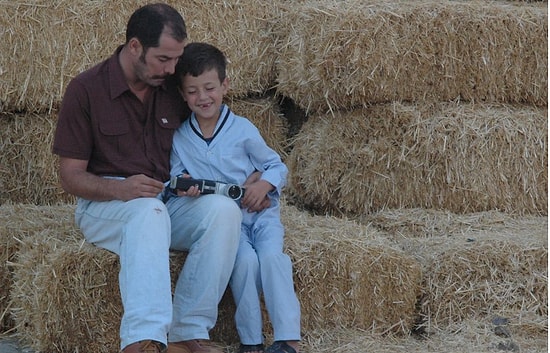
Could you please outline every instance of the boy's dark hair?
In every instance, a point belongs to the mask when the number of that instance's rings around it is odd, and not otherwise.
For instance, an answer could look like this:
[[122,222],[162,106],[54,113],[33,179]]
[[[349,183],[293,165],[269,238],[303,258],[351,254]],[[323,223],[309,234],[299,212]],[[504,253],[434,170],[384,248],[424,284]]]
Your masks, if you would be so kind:
[[128,22],[126,30],[126,44],[134,37],[138,39],[145,50],[151,47],[159,47],[159,39],[165,27],[171,37],[180,42],[187,38],[186,25],[184,19],[178,11],[169,5],[160,3],[146,5],[136,10],[131,16]]
[[180,58],[176,66],[177,85],[181,87],[182,79],[187,74],[196,77],[209,70],[216,69],[221,83],[226,77],[226,71],[227,61],[225,56],[221,50],[210,44],[201,42],[194,42],[185,46],[183,54]]

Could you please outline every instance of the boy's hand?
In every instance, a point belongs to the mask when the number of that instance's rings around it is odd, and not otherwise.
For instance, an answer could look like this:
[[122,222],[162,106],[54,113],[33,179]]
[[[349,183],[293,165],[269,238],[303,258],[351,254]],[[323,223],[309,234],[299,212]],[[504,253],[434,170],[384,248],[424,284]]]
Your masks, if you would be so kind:
[[[198,186],[199,185],[193,186],[192,186],[186,191],[177,189],[177,195],[181,197],[183,196],[196,197],[200,196],[200,192]],[[185,178],[190,178],[192,177],[188,174],[183,174],[181,175]]]
[[252,182],[248,181],[243,185],[246,189],[244,196],[241,201],[241,207],[248,209],[248,212],[257,212],[269,207],[271,204],[267,194],[275,188],[268,182],[264,180],[259,180]]

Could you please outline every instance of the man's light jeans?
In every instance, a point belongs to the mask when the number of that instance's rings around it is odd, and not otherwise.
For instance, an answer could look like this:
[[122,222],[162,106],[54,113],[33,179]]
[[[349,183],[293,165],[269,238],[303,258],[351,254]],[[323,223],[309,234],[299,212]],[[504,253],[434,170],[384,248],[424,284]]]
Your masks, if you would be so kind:
[[[79,199],[76,211],[76,221],[88,242],[118,254],[120,259],[119,283],[124,311],[120,329],[121,348],[140,340],[151,339],[166,344],[168,332],[170,341],[209,338],[208,331],[216,324],[218,304],[224,293],[232,271],[239,242],[241,219],[241,211],[234,201],[222,195],[206,195],[195,198],[187,197],[172,197],[165,204],[157,198],[139,198],[127,202],[119,201],[95,202]],[[169,263],[169,249],[190,251],[179,276],[172,302]]]

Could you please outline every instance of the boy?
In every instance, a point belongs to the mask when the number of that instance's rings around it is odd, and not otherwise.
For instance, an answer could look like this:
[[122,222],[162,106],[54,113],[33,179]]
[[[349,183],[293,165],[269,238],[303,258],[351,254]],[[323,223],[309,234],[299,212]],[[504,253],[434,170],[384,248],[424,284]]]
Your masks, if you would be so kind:
[[[206,43],[192,43],[187,45],[176,67],[176,78],[183,97],[192,111],[191,115],[174,134],[171,158],[171,176],[182,175],[240,185],[244,184],[248,175],[257,170],[263,172],[260,180],[245,185],[246,189],[240,205],[258,205],[268,194],[272,206],[260,212],[252,212],[242,208],[241,236],[235,265],[229,282],[237,306],[235,320],[241,343],[239,352],[264,352],[260,298],[262,291],[274,331],[274,343],[265,351],[271,353],[297,353],[300,337],[300,306],[294,290],[291,259],[283,251],[284,230],[280,218],[279,198],[288,170],[277,153],[267,146],[256,127],[248,120],[233,113],[222,102],[229,86],[226,70],[226,58],[220,50]],[[198,196],[197,189],[193,188],[186,192],[179,190],[178,196]]]

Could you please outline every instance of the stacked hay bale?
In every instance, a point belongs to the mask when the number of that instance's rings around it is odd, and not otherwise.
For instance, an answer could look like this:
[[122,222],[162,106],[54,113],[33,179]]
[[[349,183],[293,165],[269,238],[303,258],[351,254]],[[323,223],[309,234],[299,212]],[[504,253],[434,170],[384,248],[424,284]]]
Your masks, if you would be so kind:
[[333,217],[311,216],[290,205],[284,205],[282,219],[286,229],[286,248],[293,260],[297,291],[303,310],[302,328],[306,333],[320,327],[353,327],[376,333],[389,332],[408,332],[416,318],[415,307],[417,298],[420,294],[421,270],[418,262],[410,255],[386,243],[384,234],[371,227],[361,225],[352,221]]
[[[292,98],[308,115],[308,120],[291,141],[292,149],[287,160],[291,175],[288,189],[294,202],[316,212],[357,218],[386,231],[387,236],[416,255],[429,244],[429,251],[417,258],[424,272],[423,295],[419,302],[418,330],[442,330],[455,323],[474,318],[479,321],[498,313],[511,318],[514,323],[524,320],[524,315],[532,316],[539,333],[548,329],[543,319],[547,314],[547,241],[541,236],[533,237],[530,244],[521,241],[522,232],[513,228],[511,237],[503,241],[501,230],[484,239],[471,242],[464,238],[475,238],[468,227],[462,227],[462,238],[449,238],[447,231],[421,242],[411,230],[399,230],[398,236],[370,217],[379,213],[422,209],[447,212],[440,222],[449,221],[449,217],[496,210],[518,217],[534,217],[537,226],[547,226],[548,180],[547,115],[547,4],[514,4],[503,2],[377,2],[303,1],[288,11],[279,31],[287,41],[282,44],[277,61],[278,77],[277,94]],[[418,227],[419,219],[402,220],[411,229]]]
[[[109,56],[124,41],[126,23],[132,12],[147,1],[101,3],[85,1],[74,1],[69,5],[62,3],[34,4],[16,1],[0,4],[0,31],[3,39],[0,44],[0,121],[5,127],[0,134],[0,146],[8,153],[0,155],[0,203],[10,200],[40,204],[51,204],[71,201],[70,196],[64,195],[57,180],[56,170],[57,160],[50,152],[57,112],[66,86],[72,77]],[[219,46],[226,54],[230,63],[227,70],[232,84],[228,101],[239,100],[232,109],[238,114],[249,118],[255,122],[273,148],[285,154],[287,129],[276,100],[272,95],[258,96],[274,86],[274,63],[276,42],[272,40],[271,17],[278,16],[276,2],[259,7],[255,1],[242,2],[235,6],[223,1],[196,1],[188,2],[170,1],[172,5],[180,11],[186,19],[190,40],[208,41]]]
[[506,317],[517,332],[533,337],[547,331],[548,296],[547,281],[548,247],[548,222],[547,217],[529,215],[519,216],[497,211],[489,211],[463,214],[418,208],[385,210],[363,216],[361,222],[394,236],[387,240],[398,243],[403,252],[413,254],[424,270],[421,300],[419,302],[419,313],[418,329],[427,332],[453,326],[468,320],[489,324],[494,317]]
[[345,112],[340,111],[333,114],[312,116],[293,140],[293,150],[287,162],[291,171],[290,190],[297,200],[316,211],[359,215],[389,208],[427,208],[444,209],[459,213],[476,212],[495,209],[518,214],[546,214],[548,197],[547,144],[548,133],[546,127],[547,107],[515,106],[499,104],[437,103],[430,104],[393,102]]
[[508,3],[476,1],[466,2],[444,1],[425,1],[421,2],[399,1],[384,2],[355,0],[349,1],[328,0],[320,1],[310,0],[292,6],[277,30],[286,41],[281,43],[277,63],[278,81],[277,92],[292,99],[307,112],[322,113],[394,101],[435,102],[454,100],[473,102],[519,103],[547,106],[547,4],[512,6]]
[[[19,203],[29,203],[41,205],[75,202],[71,195],[64,193],[59,182],[57,171],[58,161],[57,157],[50,152],[57,118],[56,112],[35,113],[0,113],[0,123],[3,127],[0,131],[0,147],[3,152],[0,156],[0,204],[7,201]],[[282,118],[280,108],[273,97],[262,98],[229,98],[228,102],[236,113],[246,117],[256,124],[268,144],[279,153],[284,156],[287,148],[287,122]]]
[[308,123],[296,137],[288,163],[292,166],[290,188],[296,199],[317,210],[348,213],[364,213],[390,207],[420,207],[449,209],[456,212],[468,212],[495,209],[524,213],[547,214],[547,131],[546,127],[547,105],[547,9],[539,5],[511,6],[506,4],[471,2],[400,2],[367,4],[363,2],[313,1],[296,6],[287,14],[288,22],[282,24],[288,35],[278,58],[278,93],[292,98],[310,114]]
[[[52,211],[74,202],[74,198],[62,191],[57,176],[57,158],[50,153],[58,108],[67,83],[72,77],[110,55],[124,40],[125,25],[130,13],[147,1],[106,3],[74,1],[69,4],[59,2],[39,3],[13,2],[0,4],[0,30],[3,40],[0,44],[0,123],[3,127],[0,137],[0,145],[3,152],[0,157],[0,203],[9,209],[12,203],[23,204],[52,205]],[[120,311],[115,280],[100,280],[108,284],[89,291],[91,282],[116,274],[113,268],[113,258],[100,251],[94,252],[78,243],[70,242],[61,246],[45,246],[53,238],[65,238],[67,231],[64,227],[71,225],[70,233],[83,239],[73,225],[72,217],[58,219],[59,224],[40,221],[46,216],[40,211],[24,209],[18,224],[21,230],[9,226],[2,238],[2,281],[0,297],[2,332],[17,330],[34,348],[61,351],[92,343],[92,338],[103,338],[93,344],[118,349],[117,330]],[[186,19],[191,40],[208,40],[220,45],[230,60],[228,71],[233,85],[228,101],[235,113],[249,118],[259,127],[268,143],[281,154],[285,153],[287,128],[275,99],[271,96],[255,97],[273,86],[274,43],[268,38],[271,32],[266,26],[272,24],[263,17],[277,13],[248,1],[235,7],[224,1],[214,2],[198,1],[185,3],[171,1]],[[219,313],[229,312],[220,327],[233,326],[231,300],[225,298]],[[41,269],[32,262],[38,258],[34,252],[39,251],[50,262]],[[35,234],[28,246],[20,246],[23,240],[16,240],[22,232]],[[45,240],[35,241],[44,237],[38,230],[53,229]],[[14,214],[6,211],[5,224],[9,225]],[[224,33],[224,39],[215,41],[215,34]],[[87,311],[105,307],[100,313]],[[249,56],[240,55],[246,46]],[[44,315],[46,311],[52,315],[53,321]],[[75,275],[60,278],[59,273]],[[236,335],[234,328],[226,334]],[[195,39],[192,33],[201,30]],[[72,337],[60,338],[70,332]],[[90,261],[76,261],[81,257]]]
[[[57,206],[3,205],[2,215],[9,231],[0,234],[2,238],[17,239],[17,249],[10,261],[14,278],[9,305],[18,333],[38,351],[72,352],[77,351],[112,352],[118,350],[118,326],[122,311],[118,286],[118,257],[84,242],[79,231],[68,219],[73,216],[74,205]],[[404,253],[399,249],[385,246],[378,231],[354,222],[330,217],[310,216],[287,204],[281,217],[287,229],[287,250],[293,259],[299,298],[303,308],[304,320],[303,329],[307,332],[321,326],[355,327],[374,332],[406,332],[416,318],[415,305],[420,292],[421,274],[420,267],[413,257]],[[233,322],[234,306],[228,292],[221,303],[219,323],[211,334],[213,338],[229,344],[238,342]],[[185,253],[174,253],[171,257],[171,269],[174,282],[185,259]]]
[[[543,235],[547,228],[547,7],[543,4],[528,4],[439,1],[435,2],[310,0],[290,1],[168,1],[185,15],[191,41],[208,41],[220,47],[228,55],[231,90],[227,101],[235,112],[254,121],[269,144],[282,155],[291,169],[288,189],[293,203],[330,216],[311,215],[285,202],[282,216],[287,232],[286,249],[294,262],[295,282],[302,309],[305,352],[337,351],[351,328],[354,335],[441,330],[452,325],[498,313],[530,332],[546,332],[547,298],[547,240]],[[124,40],[125,24],[133,9],[147,2],[16,2],[0,4],[0,107],[0,191],[0,215],[5,232],[0,231],[0,317],[3,331],[16,331],[37,350],[55,352],[86,351],[109,352],[118,350],[118,328],[121,311],[117,282],[117,256],[85,244],[72,222],[73,198],[62,191],[56,176],[57,159],[49,153],[59,104],[66,85],[73,76],[111,54]],[[212,337],[229,344],[238,342],[233,320],[234,304],[226,292]],[[307,123],[285,120],[282,101],[293,100]],[[172,254],[172,274],[177,275],[186,254]],[[350,345],[350,351],[361,351],[363,345]]]

